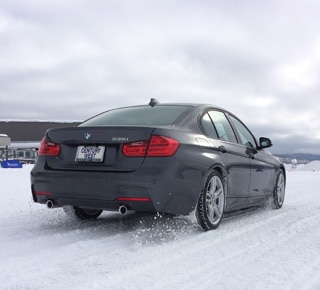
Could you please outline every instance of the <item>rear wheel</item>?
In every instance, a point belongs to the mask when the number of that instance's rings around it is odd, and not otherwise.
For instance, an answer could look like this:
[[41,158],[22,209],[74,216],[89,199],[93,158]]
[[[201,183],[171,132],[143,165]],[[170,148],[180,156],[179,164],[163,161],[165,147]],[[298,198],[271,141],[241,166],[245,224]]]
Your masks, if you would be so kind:
[[220,173],[214,169],[207,177],[196,208],[196,215],[197,221],[201,228],[206,231],[216,229],[219,225],[222,219],[225,207],[225,192],[223,180]]
[[273,191],[272,202],[272,207],[276,209],[278,209],[282,207],[284,201],[285,193],[285,176],[283,170],[280,170],[280,171],[278,174],[275,186]]
[[91,209],[87,209],[81,208],[74,206],[64,206],[63,209],[67,215],[68,216],[72,218],[79,219],[79,220],[94,219],[98,218],[101,215],[102,211],[102,210]]

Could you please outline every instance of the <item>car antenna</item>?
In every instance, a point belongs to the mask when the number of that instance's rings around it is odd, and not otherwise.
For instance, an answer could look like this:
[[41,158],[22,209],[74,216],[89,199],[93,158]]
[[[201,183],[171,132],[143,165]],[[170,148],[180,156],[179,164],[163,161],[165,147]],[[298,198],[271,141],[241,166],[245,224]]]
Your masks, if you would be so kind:
[[160,103],[157,99],[153,98],[151,98],[149,104],[152,108],[153,107],[157,105],[157,104],[161,104]]

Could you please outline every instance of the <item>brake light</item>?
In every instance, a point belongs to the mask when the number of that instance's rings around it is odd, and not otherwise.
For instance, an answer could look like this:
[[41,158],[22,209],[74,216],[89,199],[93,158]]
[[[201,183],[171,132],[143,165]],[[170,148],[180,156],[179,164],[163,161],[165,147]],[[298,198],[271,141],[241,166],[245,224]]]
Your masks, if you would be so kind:
[[179,146],[179,142],[174,139],[168,137],[160,136],[153,135],[149,141],[146,140],[142,141],[127,143],[123,145],[123,154],[128,157],[145,157],[143,156],[152,157],[168,157],[173,156],[176,152]]
[[40,143],[39,149],[38,151],[38,155],[46,155],[55,156],[59,155],[60,151],[60,145],[56,143],[47,141],[44,137]]
[[174,139],[162,136],[157,136],[153,135],[151,139],[146,156],[153,157],[160,156],[167,157],[171,156],[175,154],[179,146],[179,142]]

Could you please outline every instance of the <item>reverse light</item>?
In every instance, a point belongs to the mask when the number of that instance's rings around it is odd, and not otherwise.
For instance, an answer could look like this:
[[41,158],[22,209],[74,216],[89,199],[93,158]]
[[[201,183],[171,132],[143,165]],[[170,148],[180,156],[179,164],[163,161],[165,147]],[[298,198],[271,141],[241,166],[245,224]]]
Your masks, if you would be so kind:
[[179,146],[179,142],[174,139],[168,137],[162,136],[153,135],[150,140],[146,140],[128,143],[123,145],[123,154],[128,157],[145,157],[143,156],[152,157],[168,157],[173,156],[176,152]]
[[55,156],[59,155],[60,151],[60,145],[56,143],[52,142],[50,142],[44,138],[43,138],[40,143],[39,149],[38,151],[38,155],[46,155]]
[[148,143],[147,141],[139,141],[137,142],[133,142],[124,144],[123,147],[123,153],[125,156],[132,157],[144,157],[147,149]]

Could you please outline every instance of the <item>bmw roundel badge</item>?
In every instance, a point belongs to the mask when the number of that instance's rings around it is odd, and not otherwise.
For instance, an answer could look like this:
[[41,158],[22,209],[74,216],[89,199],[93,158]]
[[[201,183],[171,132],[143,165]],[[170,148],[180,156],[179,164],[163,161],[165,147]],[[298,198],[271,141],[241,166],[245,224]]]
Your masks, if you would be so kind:
[[91,133],[87,132],[84,134],[86,140],[87,140],[91,139],[91,135],[92,137]]

